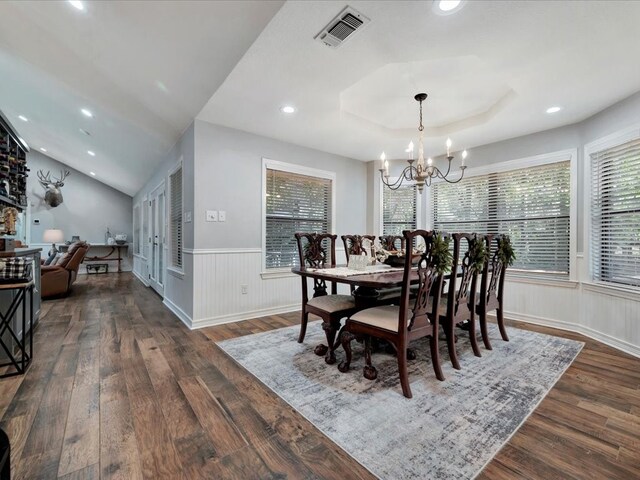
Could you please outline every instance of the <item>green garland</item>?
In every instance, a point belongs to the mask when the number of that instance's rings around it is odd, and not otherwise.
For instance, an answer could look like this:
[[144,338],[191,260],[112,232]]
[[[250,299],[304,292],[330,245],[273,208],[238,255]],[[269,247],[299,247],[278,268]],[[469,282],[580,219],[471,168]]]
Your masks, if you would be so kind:
[[469,242],[469,263],[470,267],[475,268],[475,271],[479,273],[483,271],[485,263],[488,259],[489,255],[483,237],[479,237],[475,234]]
[[445,238],[441,233],[438,233],[433,236],[433,242],[431,252],[432,262],[438,274],[443,274],[450,270],[452,261],[452,255],[449,248],[450,242],[450,237]]
[[497,256],[504,265],[510,266],[515,262],[516,256],[510,240],[509,236],[505,235],[499,240],[498,245]]

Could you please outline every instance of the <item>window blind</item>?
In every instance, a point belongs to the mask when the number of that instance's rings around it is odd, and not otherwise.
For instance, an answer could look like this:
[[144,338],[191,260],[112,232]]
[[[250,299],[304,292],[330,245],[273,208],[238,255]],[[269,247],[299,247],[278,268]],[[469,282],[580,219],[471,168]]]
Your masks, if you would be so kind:
[[383,211],[383,235],[402,235],[402,230],[415,230],[417,225],[416,198],[416,191],[414,186],[401,187],[396,190],[392,190],[383,185],[382,187]]
[[183,264],[182,259],[183,225],[182,226],[183,204],[182,177],[182,165],[175,172],[170,175],[170,231],[171,253],[171,266],[178,268],[182,268]]
[[597,280],[636,286],[640,286],[640,138],[615,147],[591,155],[591,190],[592,194],[591,205],[591,260],[593,277]]
[[324,233],[331,232],[332,180],[308,176],[272,169],[266,169],[266,226],[265,251],[266,268],[284,268],[299,265],[297,245],[294,236],[294,232],[311,232]]
[[433,186],[434,229],[452,232],[509,234],[517,257],[513,269],[569,275],[570,225],[570,161],[556,163],[466,178],[458,184],[438,183]]
[[141,240],[140,231],[140,206],[135,204],[133,211],[133,234],[134,238],[133,239],[134,253],[139,255],[140,251]]

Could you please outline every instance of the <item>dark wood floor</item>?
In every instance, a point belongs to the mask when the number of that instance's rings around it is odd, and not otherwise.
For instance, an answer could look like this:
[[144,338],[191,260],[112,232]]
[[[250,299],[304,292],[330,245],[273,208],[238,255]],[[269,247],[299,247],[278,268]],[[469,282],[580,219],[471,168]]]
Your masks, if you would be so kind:
[[[297,413],[227,357],[213,342],[223,339],[298,324],[298,314],[285,314],[193,331],[186,329],[162,304],[159,297],[128,274],[81,277],[70,298],[44,302],[42,321],[36,332],[35,360],[26,376],[0,380],[0,425],[11,436],[14,479],[116,479],[286,479],[370,479],[374,477]],[[584,340],[588,345],[528,420],[480,475],[481,479],[535,478],[540,479],[640,479],[640,360],[580,336],[522,324],[523,328]]]

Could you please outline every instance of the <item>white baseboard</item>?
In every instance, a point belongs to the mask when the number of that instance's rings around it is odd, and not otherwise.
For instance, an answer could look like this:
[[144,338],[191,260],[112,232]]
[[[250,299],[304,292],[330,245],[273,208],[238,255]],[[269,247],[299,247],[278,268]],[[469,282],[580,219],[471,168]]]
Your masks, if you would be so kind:
[[147,287],[149,287],[149,284],[147,280],[142,277],[139,273],[134,270],[132,270],[132,272],[137,279]]
[[192,329],[197,329],[205,327],[246,320],[272,315],[287,313],[293,311],[300,310],[300,303],[268,308],[251,311],[237,313],[213,317],[194,320],[192,322]]
[[170,300],[165,297],[163,300],[163,304],[173,313],[190,329],[194,328],[192,325],[193,323],[190,317],[179,307]]
[[613,337],[609,335],[595,330],[586,326],[569,322],[519,313],[504,311],[505,318],[511,319],[533,324],[551,327],[584,335],[612,347],[634,356],[640,358],[640,346],[635,345],[630,343]]

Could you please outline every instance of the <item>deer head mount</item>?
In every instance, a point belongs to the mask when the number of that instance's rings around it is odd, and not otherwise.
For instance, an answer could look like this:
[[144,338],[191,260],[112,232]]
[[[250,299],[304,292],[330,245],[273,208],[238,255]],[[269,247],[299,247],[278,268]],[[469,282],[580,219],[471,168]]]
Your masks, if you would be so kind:
[[52,181],[49,170],[45,176],[42,169],[37,172],[38,178],[40,183],[46,191],[44,200],[46,204],[52,207],[56,207],[63,203],[63,197],[60,189],[64,186],[64,180],[70,173],[68,170],[61,171],[60,178],[53,177]]

